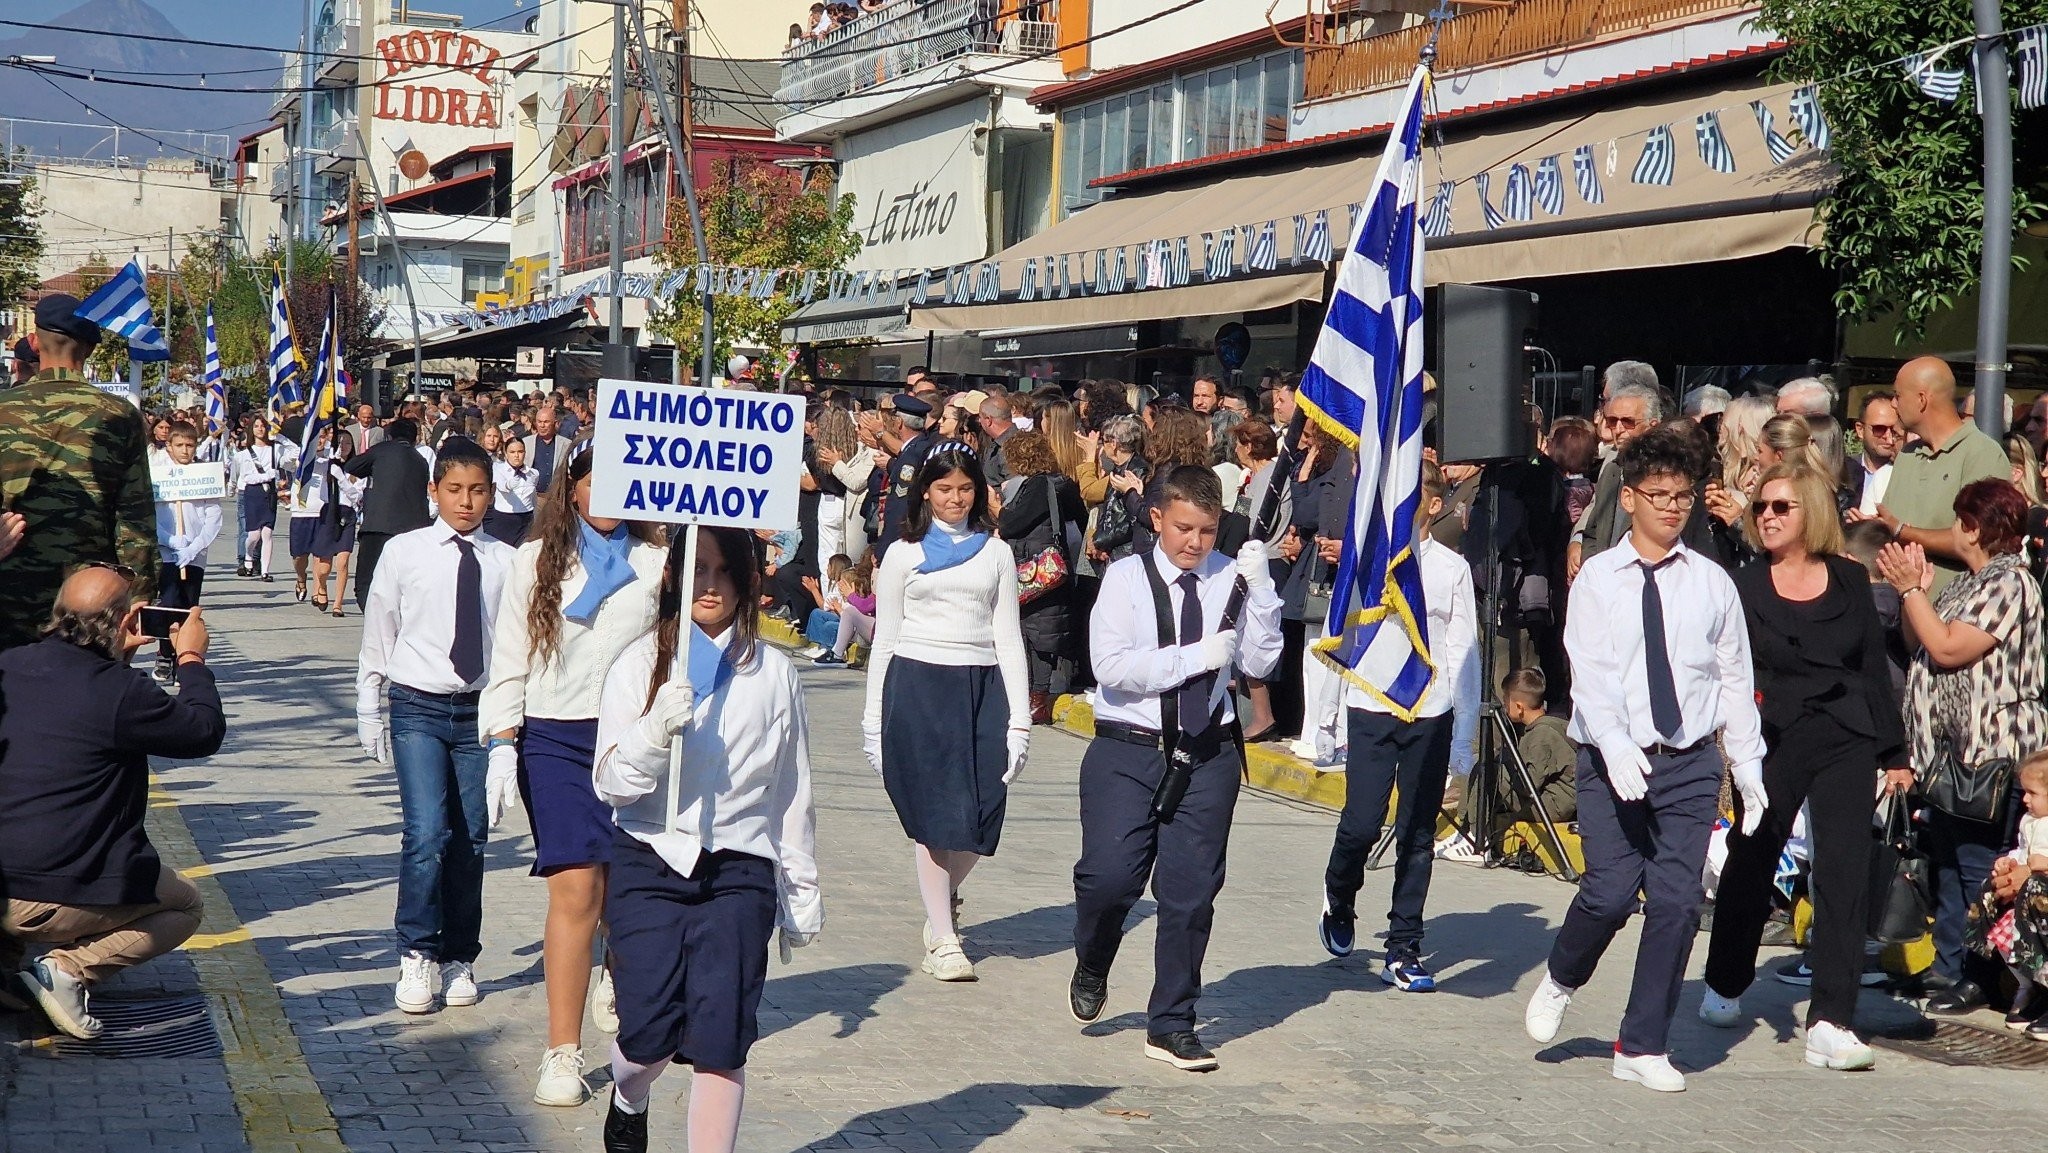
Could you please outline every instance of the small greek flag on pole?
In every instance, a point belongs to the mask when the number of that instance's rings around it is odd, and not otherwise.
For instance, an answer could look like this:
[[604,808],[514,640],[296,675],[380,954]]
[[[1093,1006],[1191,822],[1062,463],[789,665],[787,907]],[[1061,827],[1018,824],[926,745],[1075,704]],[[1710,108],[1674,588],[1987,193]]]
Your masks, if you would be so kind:
[[1491,173],[1483,172],[1478,174],[1475,181],[1485,227],[1489,230],[1494,230],[1505,224],[1505,220],[1490,202],[1490,187]]
[[1507,177],[1503,200],[1503,208],[1507,217],[1519,221],[1533,220],[1533,194],[1531,174],[1526,166],[1517,164],[1511,167]]
[[1959,97],[1966,73],[1960,69],[1944,69],[1939,67],[1940,53],[1930,57],[1922,52],[1904,57],[1904,66],[1908,77],[1925,96],[1946,103],[1952,103]]
[[1789,109],[1796,126],[1807,143],[1816,149],[1824,151],[1829,148],[1829,132],[1823,112],[1818,100],[1817,87],[1809,85],[1796,90],[1791,98]]
[[1599,178],[1593,145],[1581,145],[1574,149],[1573,160],[1576,184],[1582,200],[1587,204],[1596,205],[1604,203],[1604,194]]
[[1632,182],[1638,184],[1671,185],[1675,169],[1675,143],[1673,133],[1668,125],[1659,125],[1648,134],[1643,151],[1631,175]]
[[138,264],[132,260],[78,306],[75,314],[127,340],[131,360],[137,362],[162,362],[170,359],[166,337],[155,324],[145,278]]
[[1322,209],[1310,214],[1295,215],[1295,244],[1296,262],[1309,261],[1327,263],[1332,259],[1333,251],[1329,222],[1329,210]]
[[209,435],[219,435],[226,422],[227,408],[227,393],[217,344],[212,303],[208,304],[206,316],[203,382],[206,387],[205,415]]
[[1797,147],[1775,129],[1773,112],[1761,101],[1752,101],[1751,106],[1757,120],[1773,165],[1781,165],[1791,158]]
[[1431,201],[1423,222],[1423,231],[1427,238],[1442,238],[1452,235],[1453,229],[1452,215],[1454,190],[1456,186],[1454,182],[1440,182]]
[[1245,265],[1247,271],[1269,271],[1277,268],[1276,222],[1269,220],[1255,226],[1243,226],[1248,234]]
[[2014,35],[2019,106],[2024,109],[2038,108],[2048,103],[2048,24],[2038,24],[2016,31]]
[[1534,174],[1533,187],[1535,203],[1549,215],[1558,216],[1564,212],[1564,194],[1560,162],[1557,154],[1540,159]]

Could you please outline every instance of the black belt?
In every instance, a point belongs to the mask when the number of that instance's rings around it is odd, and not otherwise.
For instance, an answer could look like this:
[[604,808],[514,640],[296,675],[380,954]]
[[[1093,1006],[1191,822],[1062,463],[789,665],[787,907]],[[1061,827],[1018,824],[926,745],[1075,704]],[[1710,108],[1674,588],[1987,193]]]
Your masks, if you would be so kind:
[[454,704],[473,704],[479,701],[482,690],[470,690],[453,693],[435,693],[394,682],[391,687],[428,699]]
[[1161,748],[1160,734],[1158,730],[1098,719],[1095,724],[1095,734],[1099,737],[1157,750]]
[[[1109,720],[1097,719],[1095,723],[1096,736],[1157,751],[1162,749],[1161,736],[1158,730]],[[1230,732],[1220,717],[1212,717],[1210,725],[1199,734],[1181,734],[1180,745],[1204,761],[1230,741]]]
[[1645,747],[1642,751],[1651,756],[1681,756],[1701,750],[1712,743],[1714,736],[1710,733],[1689,745],[1681,747],[1660,743]]

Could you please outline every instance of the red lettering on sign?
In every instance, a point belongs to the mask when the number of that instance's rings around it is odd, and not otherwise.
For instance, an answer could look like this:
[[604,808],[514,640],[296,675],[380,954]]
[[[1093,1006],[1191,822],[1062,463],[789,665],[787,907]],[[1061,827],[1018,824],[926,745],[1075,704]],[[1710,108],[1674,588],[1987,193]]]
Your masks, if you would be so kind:
[[455,125],[470,126],[469,109],[469,94],[460,90],[450,89],[446,91],[447,105],[446,122]]

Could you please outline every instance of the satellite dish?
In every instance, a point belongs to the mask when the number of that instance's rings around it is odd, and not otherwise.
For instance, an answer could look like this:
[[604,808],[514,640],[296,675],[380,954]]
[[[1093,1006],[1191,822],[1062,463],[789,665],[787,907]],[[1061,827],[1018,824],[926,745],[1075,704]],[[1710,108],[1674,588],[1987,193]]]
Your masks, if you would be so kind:
[[429,161],[424,153],[416,149],[405,151],[399,158],[399,170],[407,179],[416,181],[425,177],[429,170]]

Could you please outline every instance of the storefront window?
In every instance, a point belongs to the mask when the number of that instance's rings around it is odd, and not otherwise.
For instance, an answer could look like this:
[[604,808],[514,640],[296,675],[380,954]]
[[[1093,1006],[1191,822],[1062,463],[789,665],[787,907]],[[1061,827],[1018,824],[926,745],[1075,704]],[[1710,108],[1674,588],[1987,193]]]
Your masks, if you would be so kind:
[[1124,171],[1147,167],[1149,163],[1147,142],[1150,122],[1149,117],[1150,92],[1141,91],[1130,94],[1126,146],[1123,156]]
[[[630,260],[653,254],[665,232],[668,171],[665,155],[654,155],[628,165],[623,187],[626,203],[624,259]],[[567,217],[564,223],[564,271],[581,271],[604,265],[609,259],[612,221],[609,190],[604,176],[571,188],[565,197]]]

